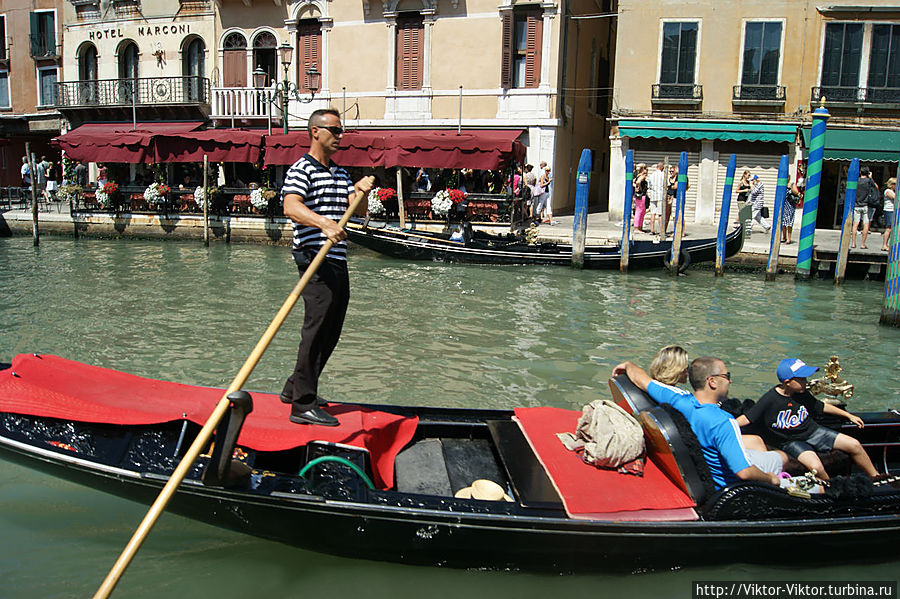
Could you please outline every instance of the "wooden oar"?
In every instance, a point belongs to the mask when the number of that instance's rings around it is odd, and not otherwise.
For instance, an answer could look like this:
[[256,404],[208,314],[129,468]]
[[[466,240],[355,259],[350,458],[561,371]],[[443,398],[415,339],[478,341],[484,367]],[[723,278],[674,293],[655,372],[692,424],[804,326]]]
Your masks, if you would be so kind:
[[[209,418],[150,508],[139,526],[94,596],[95,599],[105,599],[110,595],[121,577],[178,487],[194,464],[200,453],[209,442],[216,427],[226,412],[230,403],[226,396],[242,387],[249,377],[264,352],[296,302],[304,288],[323,262],[334,242],[327,240],[308,267],[262,336],[236,376],[224,393]],[[347,223],[365,194],[357,191],[356,196],[338,224],[343,228]]]

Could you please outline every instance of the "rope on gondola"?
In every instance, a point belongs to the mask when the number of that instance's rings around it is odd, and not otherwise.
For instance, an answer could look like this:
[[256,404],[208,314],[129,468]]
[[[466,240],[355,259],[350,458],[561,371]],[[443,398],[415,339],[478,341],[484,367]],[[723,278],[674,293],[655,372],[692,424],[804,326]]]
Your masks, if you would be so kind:
[[[690,265],[691,261],[690,253],[688,252],[682,247],[679,254],[678,273],[684,273]],[[666,253],[664,260],[665,268],[671,271],[672,267],[672,249],[670,248]]]

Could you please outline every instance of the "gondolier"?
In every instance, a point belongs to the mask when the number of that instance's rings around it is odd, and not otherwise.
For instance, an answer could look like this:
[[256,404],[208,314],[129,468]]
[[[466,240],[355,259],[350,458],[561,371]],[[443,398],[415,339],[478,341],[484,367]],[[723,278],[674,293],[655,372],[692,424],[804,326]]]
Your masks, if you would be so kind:
[[355,192],[369,193],[375,180],[371,176],[363,178],[354,185],[346,171],[332,162],[331,158],[339,148],[343,133],[339,112],[331,108],[313,111],[309,119],[310,150],[288,170],[282,190],[284,212],[293,222],[293,257],[302,275],[326,240],[334,243],[326,258],[302,292],[305,306],[304,323],[295,368],[287,380],[281,394],[282,402],[292,403],[290,419],[294,423],[338,426],[338,420],[320,407],[326,402],[318,397],[318,379],[339,339],[349,300],[350,287],[346,259],[346,232],[337,223],[349,205]]

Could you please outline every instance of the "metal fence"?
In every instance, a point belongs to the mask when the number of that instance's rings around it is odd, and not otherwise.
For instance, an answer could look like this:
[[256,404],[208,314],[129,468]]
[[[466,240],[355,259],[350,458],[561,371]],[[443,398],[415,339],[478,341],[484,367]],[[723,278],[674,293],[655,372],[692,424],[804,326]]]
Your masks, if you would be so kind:
[[101,106],[140,104],[208,104],[210,96],[210,82],[208,78],[194,77],[157,77],[151,78],[96,80],[89,80],[62,82],[56,84],[57,97],[56,107]]

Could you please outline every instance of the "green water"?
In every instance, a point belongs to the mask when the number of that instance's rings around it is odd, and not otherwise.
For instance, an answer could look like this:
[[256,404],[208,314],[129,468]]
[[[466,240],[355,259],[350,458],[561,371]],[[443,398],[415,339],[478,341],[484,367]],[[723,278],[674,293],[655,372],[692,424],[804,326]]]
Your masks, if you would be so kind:
[[[574,408],[607,394],[606,380],[613,366],[626,358],[645,365],[660,346],[677,341],[693,355],[712,354],[724,357],[734,377],[733,394],[754,399],[774,383],[774,368],[780,358],[793,354],[819,366],[836,353],[857,392],[849,406],[859,411],[900,407],[900,330],[877,326],[884,284],[852,280],[837,290],[827,280],[801,284],[786,276],[766,284],[758,274],[732,274],[717,280],[710,271],[693,270],[676,281],[662,272],[622,274],[548,267],[483,267],[398,262],[355,248],[350,259],[353,295],[342,340],[325,373],[321,395],[345,401],[505,408],[544,405]],[[0,361],[22,352],[48,353],[151,377],[224,387],[229,383],[295,283],[298,275],[286,248],[240,245],[46,238],[35,249],[27,236],[0,240]],[[896,580],[899,562],[799,570],[788,567],[763,568],[746,565],[615,576],[540,576],[518,573],[458,571],[335,558],[237,534],[165,514],[121,582],[116,597],[459,597],[545,597],[549,594],[690,597],[692,580]],[[141,506],[0,461],[0,597],[85,597],[94,593],[145,512]],[[303,308],[298,306],[272,344],[246,386],[250,389],[278,390],[294,362]]]

